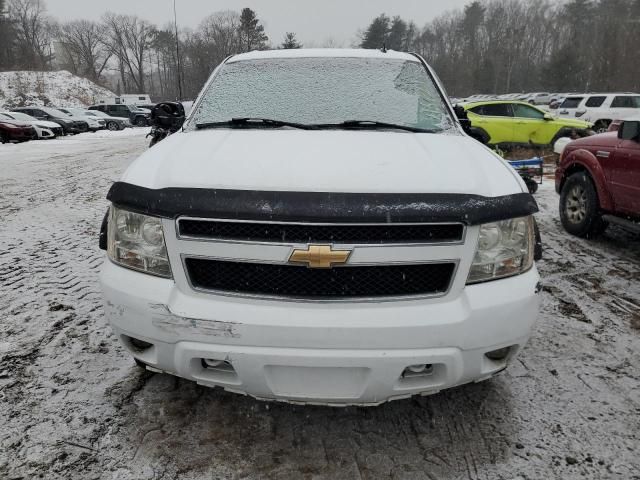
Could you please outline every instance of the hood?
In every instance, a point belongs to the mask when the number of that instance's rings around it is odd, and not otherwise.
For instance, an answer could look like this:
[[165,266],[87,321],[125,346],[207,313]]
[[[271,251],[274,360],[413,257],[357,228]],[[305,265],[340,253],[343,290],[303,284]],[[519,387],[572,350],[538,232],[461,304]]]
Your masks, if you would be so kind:
[[31,123],[33,123],[33,124],[48,128],[60,128],[60,126],[58,123],[47,121],[41,120],[43,121],[38,120]]
[[619,143],[618,132],[607,132],[601,134],[593,135],[574,140],[569,143],[568,145],[571,149],[594,147],[608,147],[613,148]]
[[78,122],[83,122],[90,123],[94,121],[90,119],[89,118],[75,115],[74,115],[72,115],[68,117],[70,120]]
[[0,118],[0,123],[8,124],[13,125],[19,127],[30,127],[32,126],[32,122],[24,122],[26,121],[8,119]]
[[366,193],[465,193],[492,197],[524,192],[524,184],[507,163],[477,141],[459,133],[439,134],[419,134],[400,132],[374,131],[235,130],[229,129],[215,129],[174,134],[146,152],[130,166],[121,181],[148,188],[159,189],[172,187],[275,191]]

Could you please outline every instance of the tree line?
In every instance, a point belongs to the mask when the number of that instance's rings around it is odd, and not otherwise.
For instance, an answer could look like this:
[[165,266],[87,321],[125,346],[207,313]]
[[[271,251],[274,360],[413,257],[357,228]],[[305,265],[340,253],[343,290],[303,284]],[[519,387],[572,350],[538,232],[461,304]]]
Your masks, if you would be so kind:
[[[154,98],[171,99],[179,98],[181,89],[183,99],[194,98],[215,67],[228,55],[273,47],[256,12],[248,8],[237,11],[221,11],[207,16],[197,28],[178,30],[171,24],[159,27],[137,16],[106,13],[100,21],[79,20],[59,22],[47,13],[45,0],[0,0],[0,70],[46,70],[63,69],[114,89],[119,93],[150,93]],[[301,48],[295,33],[289,32],[276,48]]]
[[[474,93],[505,93],[547,90],[558,92],[585,91],[640,91],[640,0],[474,0],[461,9],[450,11],[421,26],[409,19],[379,14],[359,35],[354,45],[366,48],[383,48],[420,53],[434,68],[451,95],[464,96]],[[42,70],[65,69],[123,93],[150,93],[154,98],[171,99],[181,96],[186,99],[195,97],[215,67],[228,55],[259,49],[302,47],[294,33],[287,33],[281,42],[271,43],[256,12],[248,8],[217,12],[205,17],[197,28],[177,30],[171,23],[160,27],[136,16],[107,13],[98,21],[83,20],[59,22],[47,13],[45,0],[0,0],[0,70]]]
[[572,0],[565,2],[546,0],[489,0],[469,2],[463,9],[453,10],[438,17],[421,28],[413,22],[383,14],[374,19],[360,35],[360,46],[366,48],[386,48],[419,53],[430,63],[451,95],[464,96],[476,93],[494,94],[538,91],[567,92],[606,91],[640,91],[640,0]]

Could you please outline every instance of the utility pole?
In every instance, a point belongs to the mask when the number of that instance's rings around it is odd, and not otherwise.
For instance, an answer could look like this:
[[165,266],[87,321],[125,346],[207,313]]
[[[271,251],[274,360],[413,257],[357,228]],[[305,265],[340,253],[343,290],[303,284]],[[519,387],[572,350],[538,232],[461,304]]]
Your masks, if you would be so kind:
[[181,71],[180,48],[179,43],[178,28],[177,19],[176,0],[173,0],[174,14],[175,37],[176,43],[176,49],[177,71],[177,77],[179,97],[178,101],[182,101],[183,97]]

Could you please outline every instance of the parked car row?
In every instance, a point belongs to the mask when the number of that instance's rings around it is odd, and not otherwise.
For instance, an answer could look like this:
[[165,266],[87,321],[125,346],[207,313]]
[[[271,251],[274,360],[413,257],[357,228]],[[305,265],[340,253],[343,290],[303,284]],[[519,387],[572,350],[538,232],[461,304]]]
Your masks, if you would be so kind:
[[487,94],[475,95],[464,98],[451,98],[452,104],[502,100],[507,101],[521,101],[551,110],[557,110],[559,116],[577,118],[593,123],[598,133],[605,132],[613,119],[626,117],[630,115],[640,113],[640,94],[632,93],[554,93],[539,92],[535,93],[491,95]]
[[470,122],[470,131],[475,138],[485,144],[502,148],[507,148],[518,145],[537,146],[553,145],[560,137],[578,138],[592,134],[592,124],[581,120],[565,118],[559,118],[540,108],[523,101],[495,100],[489,101],[478,101],[459,104],[458,110],[462,116]]
[[149,123],[149,114],[136,108],[125,105],[119,105],[126,110],[127,115],[111,115],[112,111],[107,112],[109,105],[100,105],[87,109],[75,107],[61,107],[57,108],[40,106],[22,107],[13,108],[9,111],[0,111],[0,139],[2,143],[13,142],[21,142],[38,139],[51,139],[61,136],[101,130],[106,129],[112,131],[122,130],[134,125],[146,127]]

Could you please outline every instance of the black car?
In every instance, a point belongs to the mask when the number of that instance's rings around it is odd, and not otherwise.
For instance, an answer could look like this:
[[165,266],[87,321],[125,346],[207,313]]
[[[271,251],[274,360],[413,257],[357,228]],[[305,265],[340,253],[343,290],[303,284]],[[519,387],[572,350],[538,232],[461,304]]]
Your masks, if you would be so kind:
[[65,134],[73,134],[86,132],[89,130],[89,126],[87,122],[74,120],[64,113],[56,109],[48,107],[19,107],[12,110],[20,113],[21,112],[41,120],[51,121],[59,124],[62,128]]
[[90,106],[88,110],[96,110],[101,111],[113,117],[128,118],[133,125],[140,127],[144,127],[150,125],[150,112],[143,110],[141,110],[137,107],[133,105],[117,104],[103,104],[99,105]]

